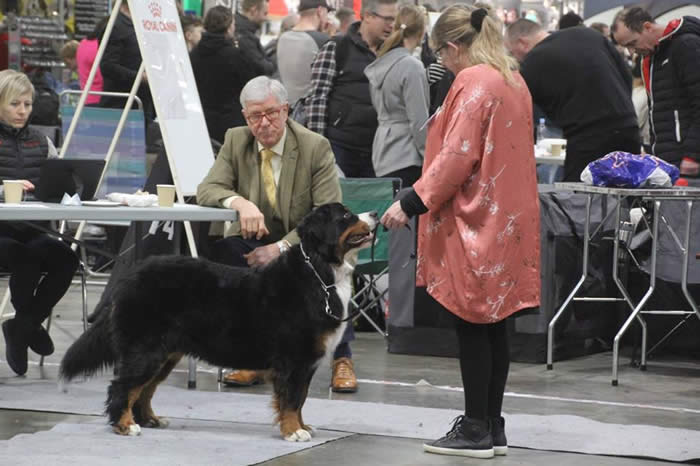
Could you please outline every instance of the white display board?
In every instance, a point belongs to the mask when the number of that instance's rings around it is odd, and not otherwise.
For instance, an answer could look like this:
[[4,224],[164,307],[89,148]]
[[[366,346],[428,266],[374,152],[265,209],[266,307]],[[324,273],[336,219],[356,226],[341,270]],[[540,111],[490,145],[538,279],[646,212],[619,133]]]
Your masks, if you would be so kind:
[[146,73],[175,184],[183,197],[195,194],[197,186],[203,179],[214,162],[214,157],[195,80],[177,11],[175,0],[128,0],[129,7],[145,65]]

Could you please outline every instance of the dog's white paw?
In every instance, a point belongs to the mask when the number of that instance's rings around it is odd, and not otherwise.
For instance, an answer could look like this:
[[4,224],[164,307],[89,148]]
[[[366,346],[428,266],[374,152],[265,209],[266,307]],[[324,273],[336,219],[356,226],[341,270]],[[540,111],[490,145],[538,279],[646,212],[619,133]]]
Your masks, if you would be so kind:
[[316,434],[316,430],[312,427],[314,426],[307,425],[303,425],[303,430],[307,431],[312,437]]
[[311,433],[303,429],[299,429],[284,438],[286,441],[295,442],[306,442],[311,440]]
[[132,436],[137,436],[141,434],[141,427],[137,424],[131,424],[130,426],[129,424],[129,429],[127,435]]

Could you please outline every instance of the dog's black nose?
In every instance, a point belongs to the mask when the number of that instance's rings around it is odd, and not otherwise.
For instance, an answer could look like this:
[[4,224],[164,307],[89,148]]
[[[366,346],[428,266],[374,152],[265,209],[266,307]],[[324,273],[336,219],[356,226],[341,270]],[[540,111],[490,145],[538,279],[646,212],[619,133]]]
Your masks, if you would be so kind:
[[377,211],[371,211],[368,213],[371,218],[376,219],[378,218],[378,214]]

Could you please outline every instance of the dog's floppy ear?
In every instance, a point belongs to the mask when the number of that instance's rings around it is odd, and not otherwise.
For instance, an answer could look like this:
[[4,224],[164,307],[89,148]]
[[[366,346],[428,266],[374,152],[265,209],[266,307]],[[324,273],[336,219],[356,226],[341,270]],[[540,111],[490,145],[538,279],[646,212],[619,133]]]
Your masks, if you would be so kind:
[[327,262],[334,263],[340,262],[336,254],[337,248],[337,233],[334,225],[331,204],[325,204],[315,209],[304,217],[296,230],[304,246],[308,253],[315,253],[321,255]]

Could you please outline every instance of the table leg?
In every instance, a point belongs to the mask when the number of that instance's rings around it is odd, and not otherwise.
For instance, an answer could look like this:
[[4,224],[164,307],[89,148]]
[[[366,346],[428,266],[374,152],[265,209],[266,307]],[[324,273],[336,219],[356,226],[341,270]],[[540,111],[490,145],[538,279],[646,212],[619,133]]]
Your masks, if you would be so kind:
[[646,325],[639,313],[653,293],[655,288],[657,251],[659,212],[660,208],[660,201],[654,201],[654,216],[652,226],[651,265],[649,288],[618,332],[614,339],[613,348],[613,357],[612,386],[618,386],[619,343],[622,337],[625,333],[633,320],[638,319],[642,325],[642,366],[646,367]]
[[134,263],[138,263],[142,257],[142,243],[141,245],[142,239],[142,223],[138,221],[132,222],[134,229]]
[[86,273],[87,275],[87,266],[81,260],[80,267],[81,290],[82,296],[82,309],[83,331],[87,331],[88,325],[87,319],[88,317],[88,303]]
[[579,281],[555,314],[548,325],[547,340],[547,370],[553,370],[553,355],[554,333],[554,328],[557,321],[561,316],[575,296],[587,278],[588,264],[589,236],[592,194],[587,194],[586,201],[586,217],[584,227],[584,235],[582,266],[582,275]]
[[191,356],[188,359],[188,389],[196,389],[196,365],[197,359]]
[[697,304],[689,292],[687,287],[689,262],[690,250],[689,252],[692,218],[693,199],[686,202],[688,212],[684,237],[683,260],[684,260],[682,272],[682,289],[685,296],[692,309],[700,320],[700,311],[698,308]]
[[623,198],[618,195],[617,200],[616,212],[615,229],[613,241],[614,248],[613,253],[613,279],[618,289],[630,307],[630,309],[634,309],[634,305],[624,285],[619,277],[619,264],[620,256],[619,249],[620,239],[621,207]]
[[[195,389],[197,384],[197,378],[196,367],[197,359],[191,355],[188,359],[188,389]],[[198,254],[190,222],[184,222],[184,228],[188,242],[190,253],[193,258],[197,258]],[[177,242],[179,248],[180,246],[180,235],[178,235],[178,240]]]

